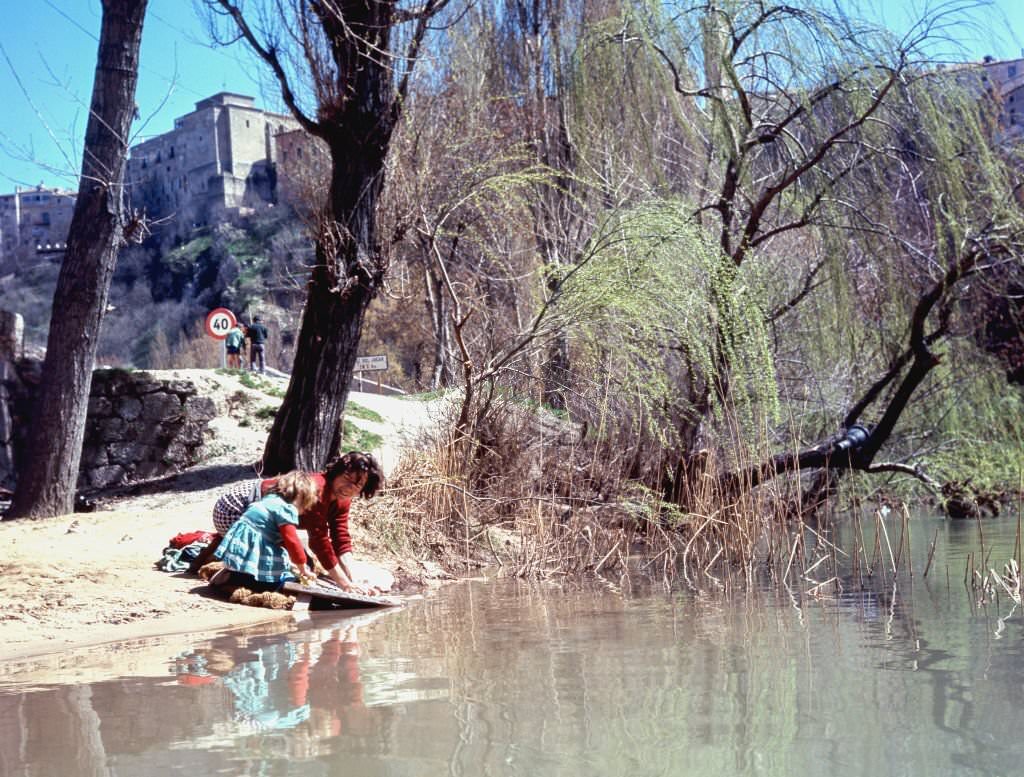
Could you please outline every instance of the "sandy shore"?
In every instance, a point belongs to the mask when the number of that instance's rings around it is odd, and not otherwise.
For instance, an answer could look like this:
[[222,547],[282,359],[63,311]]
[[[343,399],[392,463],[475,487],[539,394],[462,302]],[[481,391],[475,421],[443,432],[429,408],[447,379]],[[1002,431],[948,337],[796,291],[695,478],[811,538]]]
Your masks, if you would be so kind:
[[75,647],[171,633],[212,630],[237,625],[245,625],[282,617],[281,613],[229,604],[210,595],[203,581],[190,575],[161,572],[153,567],[170,537],[182,531],[208,527],[194,509],[184,509],[179,505],[159,507],[122,505],[111,511],[61,517],[42,521],[0,523],[0,547],[4,548],[0,562],[0,595],[5,603],[0,618],[0,660],[59,652]]
[[[215,597],[202,579],[182,573],[167,573],[154,568],[170,538],[181,532],[212,529],[210,514],[214,500],[225,485],[255,475],[251,463],[259,458],[267,429],[240,425],[230,412],[238,403],[223,403],[225,396],[238,394],[238,383],[206,371],[178,371],[176,376],[196,379],[225,413],[214,421],[209,460],[189,471],[149,485],[132,495],[103,500],[99,511],[34,521],[0,521],[0,591],[4,604],[0,611],[0,663],[31,657],[57,664],[68,651],[94,645],[181,633],[204,632],[291,618],[291,613],[230,604]],[[370,546],[359,524],[360,503],[353,503],[353,534],[357,555],[394,569],[395,561],[374,556],[361,549]],[[396,459],[395,440],[409,435],[408,416],[401,425],[376,431],[385,433],[385,443],[378,455],[390,463]],[[380,405],[376,397],[353,395],[364,406]],[[398,414],[398,408],[378,407],[390,416]],[[273,405],[280,401],[261,396],[260,401]]]

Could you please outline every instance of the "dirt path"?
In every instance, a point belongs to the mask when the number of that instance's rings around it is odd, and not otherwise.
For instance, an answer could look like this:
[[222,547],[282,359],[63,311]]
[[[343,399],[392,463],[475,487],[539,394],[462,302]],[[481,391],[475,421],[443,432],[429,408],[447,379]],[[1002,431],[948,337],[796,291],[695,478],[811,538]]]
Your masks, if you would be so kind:
[[426,429],[437,423],[445,405],[442,399],[425,402],[407,398],[360,392],[351,392],[348,401],[376,413],[385,420],[381,422],[359,418],[353,413],[348,414],[348,420],[364,429],[381,436],[383,444],[371,451],[381,463],[386,475],[392,475],[402,453],[413,445]]

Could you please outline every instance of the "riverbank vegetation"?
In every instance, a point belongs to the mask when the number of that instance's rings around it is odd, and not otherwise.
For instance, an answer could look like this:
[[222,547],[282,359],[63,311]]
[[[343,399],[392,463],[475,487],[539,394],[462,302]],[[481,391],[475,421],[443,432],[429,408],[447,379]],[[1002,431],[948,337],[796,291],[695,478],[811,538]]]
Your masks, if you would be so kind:
[[[428,3],[421,12],[384,2],[372,35],[337,23],[350,11],[323,4],[266,4],[257,28],[246,28],[234,3],[215,0],[232,38],[244,37],[283,88],[284,102],[332,162],[293,220],[265,219],[260,234],[225,228],[178,248],[168,260],[170,291],[230,265],[233,290],[252,307],[268,274],[296,279],[303,262],[313,262],[313,282],[283,284],[264,300],[283,307],[295,327],[303,294],[305,326],[279,352],[295,358],[291,389],[274,423],[268,468],[318,464],[341,432],[334,420],[357,351],[389,355],[389,381],[407,389],[439,391],[451,400],[444,422],[391,484],[400,498],[389,534],[467,565],[489,559],[518,576],[608,570],[640,551],[650,568],[691,578],[724,564],[749,578],[766,567],[778,578],[818,562],[806,549],[806,531],[820,531],[816,553],[832,554],[825,527],[836,511],[857,504],[924,499],[958,517],[981,517],[1018,493],[1024,464],[1024,342],[1021,335],[1024,242],[1018,129],[991,67],[957,62],[950,37],[976,9],[974,2],[939,4],[898,33],[816,0],[777,6],[755,0],[690,4],[503,0],[475,4]],[[148,358],[169,365],[200,349],[198,335],[152,346]],[[313,230],[315,256],[297,239],[299,221]],[[280,34],[289,18],[309,34],[300,40]],[[356,60],[372,63],[372,84],[359,81]],[[373,128],[353,146],[353,125]],[[294,44],[283,61],[276,45]]]
[[[412,95],[388,172],[395,268],[428,306],[430,325],[418,347],[432,354],[429,385],[457,389],[450,425],[435,443],[415,500],[468,558],[473,546],[516,574],[607,569],[640,548],[650,563],[690,575],[723,564],[740,570],[806,568],[802,531],[863,498],[927,500],[956,517],[978,517],[1017,491],[1024,462],[1020,408],[1022,250],[1024,246],[1019,157],[998,92],[982,66],[945,66],[933,53],[964,8],[945,6],[899,35],[811,2],[788,7],[742,2],[683,8],[646,5],[509,4],[507,15],[476,6]],[[400,313],[387,305],[370,315],[374,325]]]

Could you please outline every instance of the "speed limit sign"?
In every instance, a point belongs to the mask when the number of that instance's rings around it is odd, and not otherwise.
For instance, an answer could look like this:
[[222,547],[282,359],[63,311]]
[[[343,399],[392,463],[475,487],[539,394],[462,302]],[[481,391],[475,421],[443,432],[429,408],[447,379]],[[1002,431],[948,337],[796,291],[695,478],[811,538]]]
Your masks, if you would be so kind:
[[234,314],[227,308],[220,307],[213,310],[207,315],[205,323],[205,330],[208,335],[214,339],[221,340],[225,339],[229,331],[236,326],[237,320]]

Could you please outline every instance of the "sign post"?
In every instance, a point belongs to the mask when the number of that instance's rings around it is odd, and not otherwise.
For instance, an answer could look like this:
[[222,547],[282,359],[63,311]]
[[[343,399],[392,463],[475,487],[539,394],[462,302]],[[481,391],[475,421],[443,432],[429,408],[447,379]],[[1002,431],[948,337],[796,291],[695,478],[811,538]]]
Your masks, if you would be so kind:
[[227,335],[237,324],[237,319],[231,310],[223,307],[219,307],[209,312],[205,320],[205,333],[212,338],[221,342],[221,368],[226,367],[226,346],[224,342]]
[[381,381],[380,374],[388,369],[388,361],[386,355],[369,356],[357,357],[353,370],[356,374],[360,382],[360,388],[362,388],[363,378],[361,373],[366,371],[377,372],[377,393],[381,394]]

